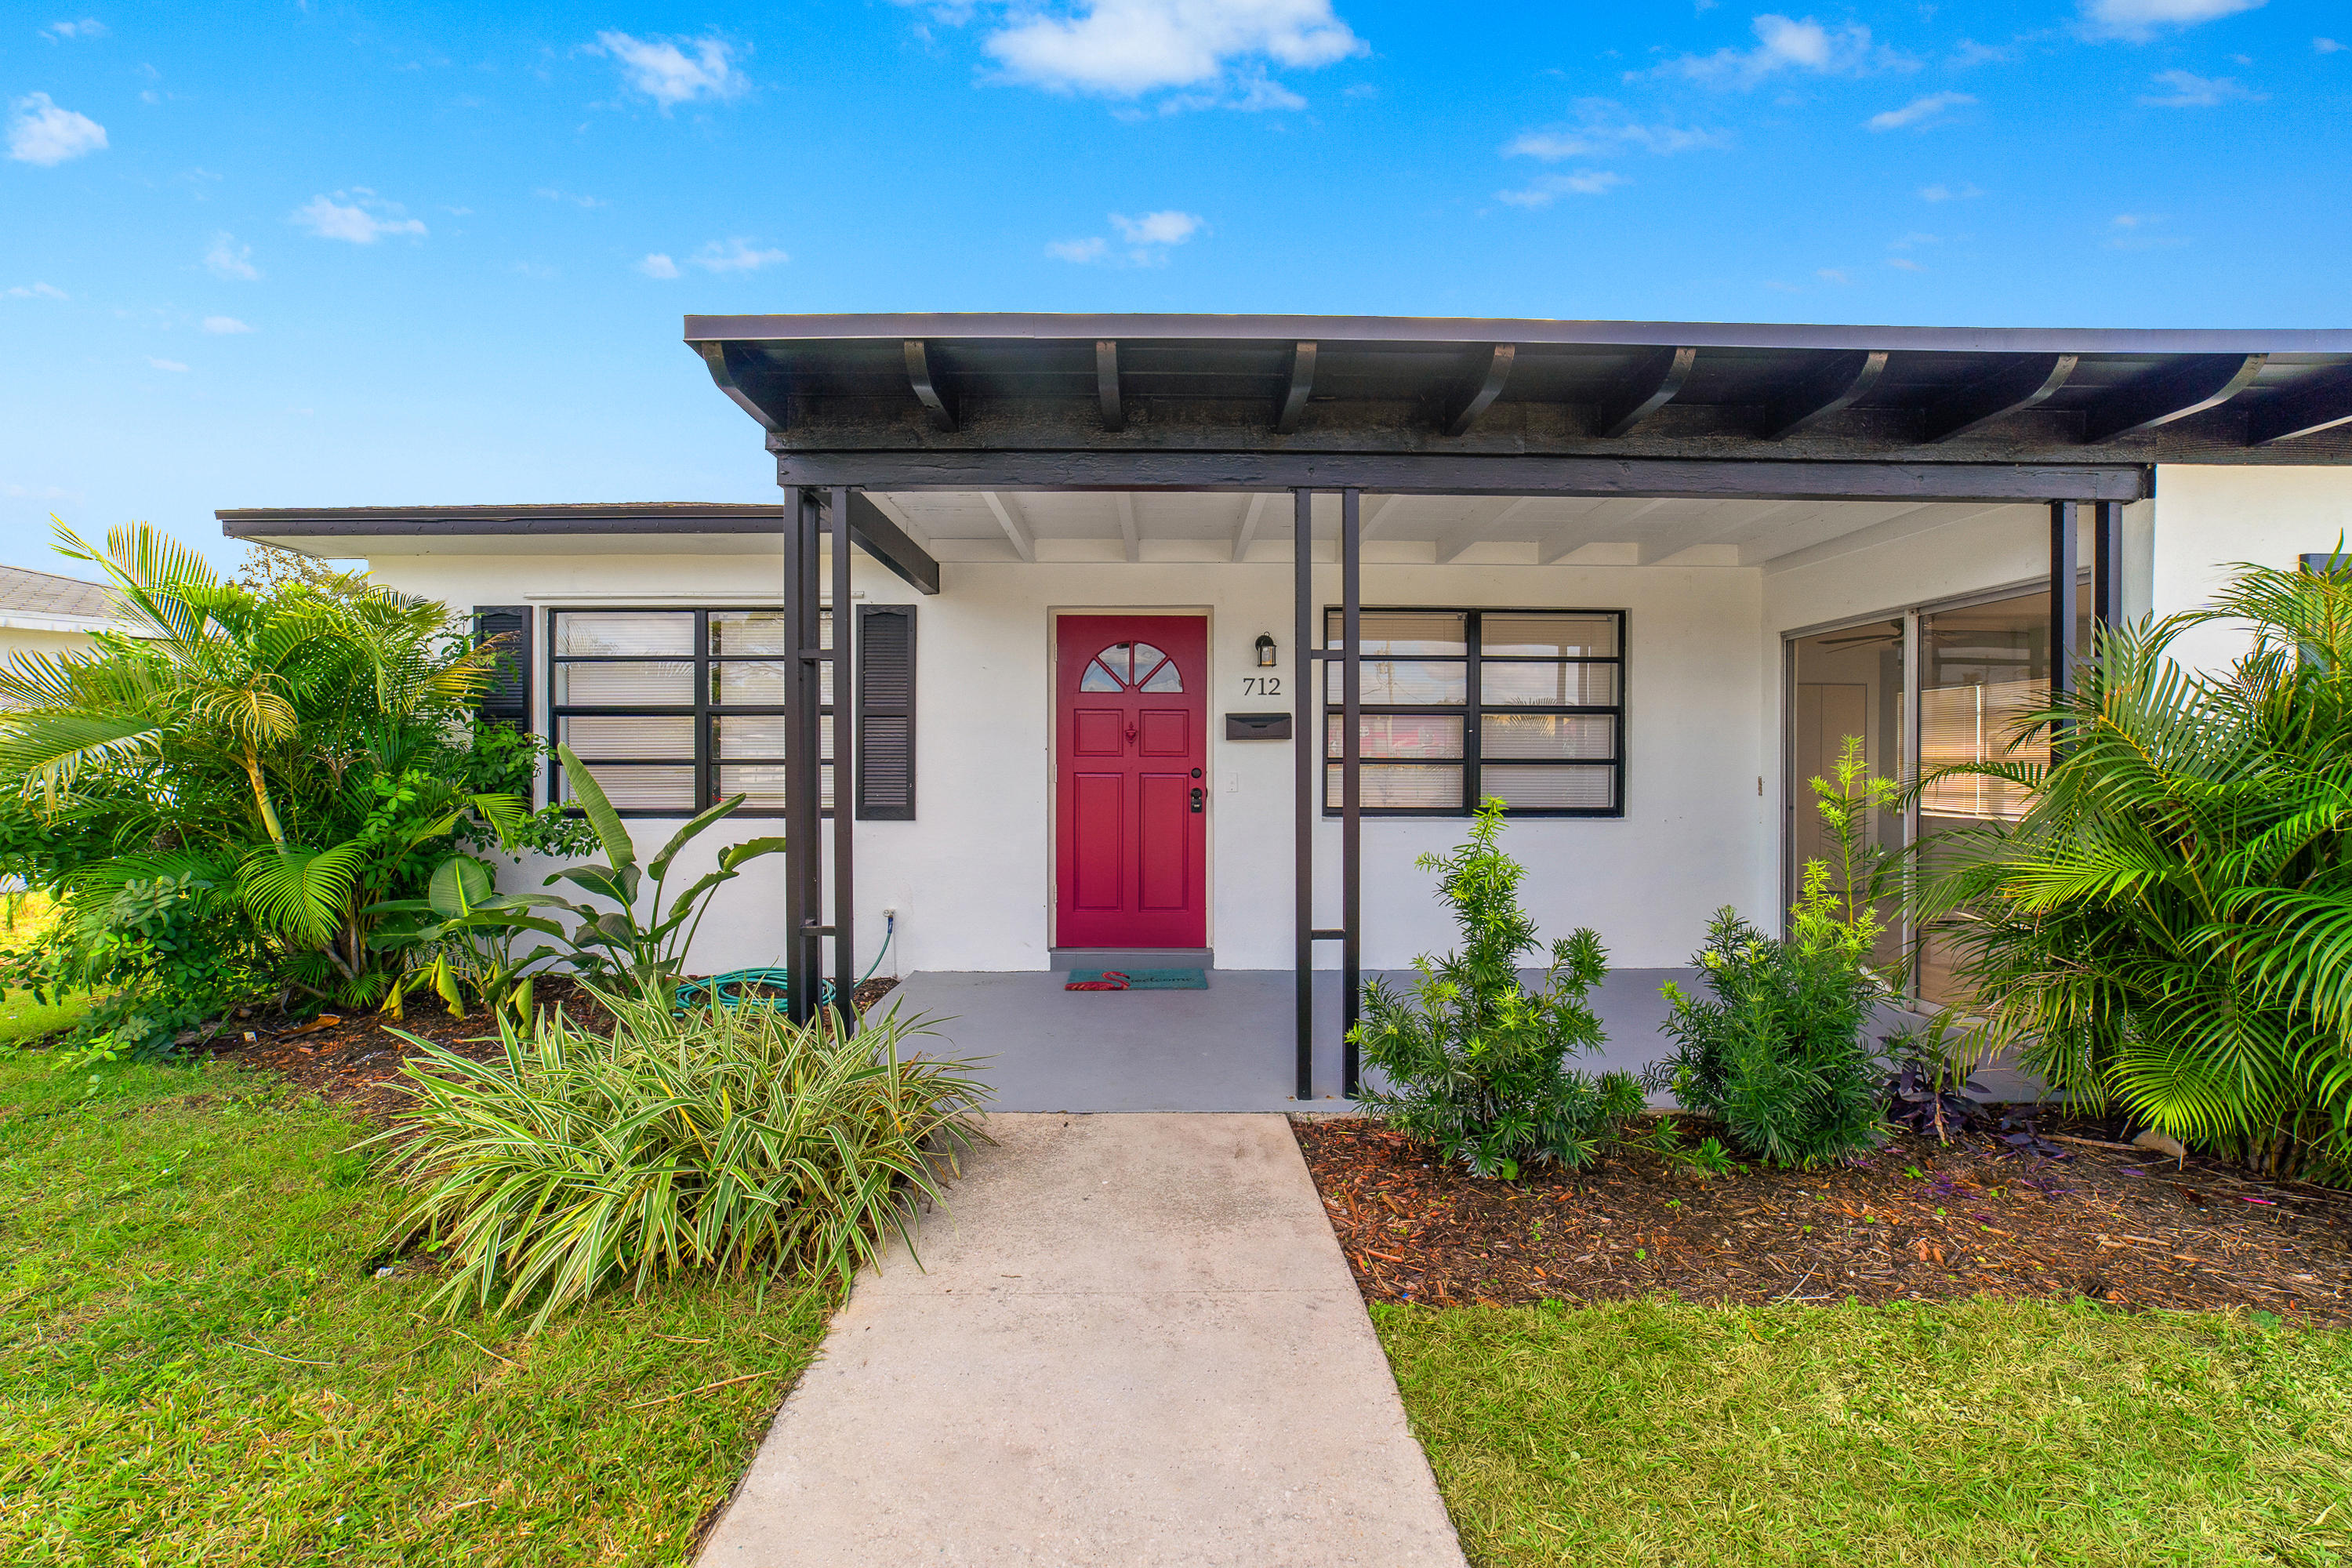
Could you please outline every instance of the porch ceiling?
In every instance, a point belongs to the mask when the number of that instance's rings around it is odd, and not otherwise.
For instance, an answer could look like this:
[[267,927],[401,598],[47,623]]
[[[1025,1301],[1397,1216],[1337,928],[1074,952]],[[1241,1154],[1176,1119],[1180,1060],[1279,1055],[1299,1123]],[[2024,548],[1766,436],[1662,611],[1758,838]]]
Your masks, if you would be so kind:
[[[1361,502],[1366,560],[1403,563],[1758,566],[1812,554],[1841,541],[1861,543],[1926,531],[2004,509],[1972,503],[1469,496],[1368,493]],[[1196,562],[1291,559],[1291,497],[1286,493],[908,491],[874,497],[908,532],[941,562]],[[1316,496],[1317,531],[1327,553],[1339,528],[1339,497]],[[2041,520],[2046,509],[2027,503],[2015,509]]]

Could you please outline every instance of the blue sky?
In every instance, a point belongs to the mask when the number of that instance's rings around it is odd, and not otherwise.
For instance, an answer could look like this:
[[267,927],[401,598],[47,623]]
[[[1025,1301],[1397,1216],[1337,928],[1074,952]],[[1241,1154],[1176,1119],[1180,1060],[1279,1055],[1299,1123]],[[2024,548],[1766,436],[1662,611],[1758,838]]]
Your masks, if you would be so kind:
[[1978,324],[2346,326],[2352,7],[2299,0],[2099,0],[1764,9],[1735,1],[1433,6],[1331,0],[1063,0],[937,5],[823,0],[790,6],[236,5],[100,8],[0,5],[0,561],[45,565],[48,512],[89,531],[143,517],[217,549],[216,506],[773,498],[757,435],[677,341],[684,313],[879,310],[1245,310]]

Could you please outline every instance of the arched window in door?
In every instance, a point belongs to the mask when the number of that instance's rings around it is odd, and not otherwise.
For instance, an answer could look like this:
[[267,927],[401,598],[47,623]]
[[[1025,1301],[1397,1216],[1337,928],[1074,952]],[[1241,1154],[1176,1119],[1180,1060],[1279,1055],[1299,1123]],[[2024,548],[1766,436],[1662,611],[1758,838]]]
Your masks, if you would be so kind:
[[1107,693],[1130,690],[1153,693],[1181,693],[1184,689],[1177,664],[1162,650],[1146,642],[1118,642],[1103,648],[1087,663],[1079,684],[1080,691]]

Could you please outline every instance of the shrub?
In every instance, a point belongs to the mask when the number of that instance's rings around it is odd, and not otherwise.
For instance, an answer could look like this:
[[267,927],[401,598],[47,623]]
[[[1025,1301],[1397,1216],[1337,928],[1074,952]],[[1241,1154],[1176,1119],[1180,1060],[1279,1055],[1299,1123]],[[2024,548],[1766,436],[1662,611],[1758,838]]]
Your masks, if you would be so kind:
[[1365,985],[1362,1019],[1354,1033],[1363,1061],[1384,1074],[1395,1089],[1363,1092],[1364,1104],[1391,1125],[1483,1176],[1516,1179],[1520,1163],[1590,1164],[1644,1104],[1637,1081],[1625,1073],[1590,1075],[1563,1066],[1570,1053],[1599,1048],[1603,1032],[1585,996],[1605,973],[1606,957],[1595,932],[1585,928],[1554,943],[1541,988],[1531,992],[1521,984],[1517,960],[1538,948],[1535,925],[1517,901],[1526,869],[1497,848],[1505,806],[1492,798],[1481,805],[1467,842],[1449,857],[1423,856],[1416,865],[1442,873],[1440,896],[1451,904],[1465,945],[1442,962],[1421,957],[1410,998],[1376,977]]
[[1864,1029],[1889,988],[1869,965],[1882,927],[1869,899],[1874,860],[1862,837],[1868,809],[1893,786],[1866,776],[1859,739],[1848,738],[1834,784],[1817,777],[1811,785],[1839,851],[1839,887],[1827,862],[1808,861],[1787,940],[1768,936],[1727,907],[1718,911],[1694,962],[1712,999],[1701,999],[1669,981],[1663,990],[1673,1010],[1663,1027],[1677,1040],[1677,1051],[1654,1069],[1684,1108],[1720,1117],[1736,1147],[1773,1165],[1811,1167],[1844,1157],[1883,1141],[1874,1047]]
[[[2015,1047],[2023,1063],[2081,1104],[2114,1106],[2175,1138],[2280,1174],[2352,1174],[2352,571],[2305,572],[2246,566],[2210,607],[2166,620],[2104,629],[2073,693],[2020,720],[2020,733],[2063,726],[2054,764],[2002,762],[1951,771],[2006,779],[2027,792],[2022,817],[1947,832],[1929,841],[1919,921],[1946,922],[1992,1047]],[[2168,654],[2181,632],[2217,619],[2253,629],[2252,651],[2210,676],[2184,669]]]
[[446,1247],[455,1263],[435,1302],[452,1314],[467,1301],[504,1313],[537,1298],[531,1331],[608,1283],[626,1279],[636,1292],[674,1271],[711,1269],[732,1277],[805,1268],[848,1280],[892,1233],[906,1237],[918,1201],[940,1198],[940,1177],[980,1133],[969,1115],[985,1094],[961,1060],[906,1059],[903,1049],[920,1026],[892,1013],[851,1035],[825,1014],[803,1026],[761,1003],[676,1014],[666,1005],[610,997],[615,1026],[608,1038],[545,1009],[527,1035],[501,1011],[499,1057],[479,1063],[411,1037],[425,1052],[403,1064],[415,1089],[413,1103],[379,1139],[419,1195],[398,1222],[399,1239]]
[[334,1005],[374,1003],[392,981],[374,940],[380,905],[419,895],[457,839],[543,847],[579,840],[561,809],[531,815],[521,807],[542,742],[471,716],[499,656],[456,628],[445,605],[393,594],[357,576],[308,568],[263,574],[253,587],[225,580],[198,554],[143,523],[110,530],[102,550],[58,525],[59,552],[105,573],[127,629],[100,633],[77,653],[18,655],[0,668],[0,869],[65,895],[59,943],[101,934],[125,883],[167,878],[216,890],[201,907],[207,942],[247,969],[253,990],[295,991]]

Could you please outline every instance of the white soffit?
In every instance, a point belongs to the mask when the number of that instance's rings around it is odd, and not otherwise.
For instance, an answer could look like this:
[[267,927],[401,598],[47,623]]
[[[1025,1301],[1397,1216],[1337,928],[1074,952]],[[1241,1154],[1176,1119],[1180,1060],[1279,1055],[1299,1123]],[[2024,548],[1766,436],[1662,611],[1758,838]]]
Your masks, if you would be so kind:
[[[1360,500],[1367,561],[1758,566],[1866,531],[1915,532],[1980,518],[1997,510],[1980,503],[1390,495],[1367,492]],[[977,563],[1019,561],[998,509],[1023,520],[1039,562],[1129,560],[1118,492],[1004,492],[992,497],[981,492],[923,491],[889,493],[887,508],[920,531],[937,559]],[[1271,493],[1251,529],[1252,494],[1140,491],[1128,493],[1141,561],[1213,560],[1290,558],[1291,496]],[[1318,493],[1315,510],[1317,535],[1328,549],[1339,524],[1339,497]],[[2040,516],[2040,506],[2017,508]]]

